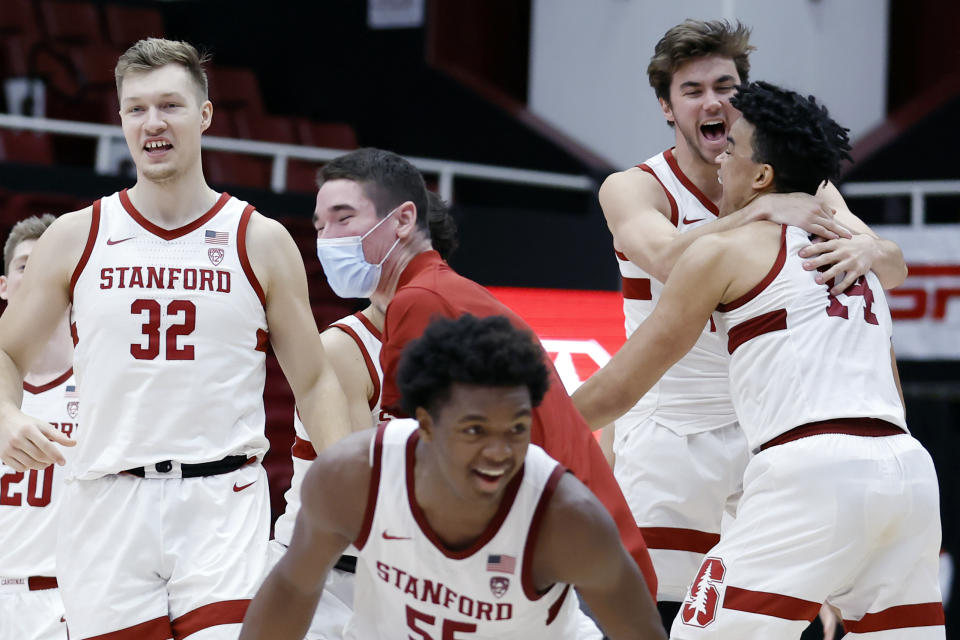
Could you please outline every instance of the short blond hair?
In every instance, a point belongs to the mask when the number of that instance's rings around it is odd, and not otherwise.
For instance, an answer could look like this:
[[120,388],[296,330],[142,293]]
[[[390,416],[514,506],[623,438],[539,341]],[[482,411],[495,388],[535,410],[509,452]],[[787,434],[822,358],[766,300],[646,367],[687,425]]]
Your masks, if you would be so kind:
[[119,99],[124,78],[129,72],[145,72],[160,68],[168,64],[177,64],[186,69],[198,88],[201,103],[208,99],[208,81],[204,66],[211,58],[206,52],[202,54],[192,45],[183,41],[175,41],[157,38],[146,38],[135,43],[119,57],[115,70],[116,85]]
[[12,228],[6,240],[3,251],[4,265],[4,274],[9,275],[9,268],[18,245],[25,241],[38,239],[56,219],[52,214],[46,213],[38,216],[34,215],[19,221]]

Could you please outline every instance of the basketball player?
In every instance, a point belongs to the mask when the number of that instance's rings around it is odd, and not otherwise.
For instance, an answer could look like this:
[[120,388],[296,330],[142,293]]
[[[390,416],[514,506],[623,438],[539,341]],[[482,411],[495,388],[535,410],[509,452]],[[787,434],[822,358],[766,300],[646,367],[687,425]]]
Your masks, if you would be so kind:
[[[671,638],[797,638],[825,601],[840,609],[849,638],[945,638],[937,575],[940,535],[937,479],[929,454],[907,432],[892,359],[890,315],[879,279],[872,271],[860,277],[842,294],[832,294],[833,280],[820,284],[798,255],[811,241],[801,228],[760,221],[698,239],[676,262],[655,309],[610,362],[575,393],[576,404],[591,420],[610,420],[624,412],[697,342],[712,313],[730,359],[729,377],[734,408],[753,456],[747,464],[736,519],[724,530],[718,544],[708,550],[672,627]],[[727,147],[718,159],[723,187],[720,216],[742,208],[764,193],[815,192],[822,181],[835,178],[849,147],[846,134],[815,101],[763,82],[740,87],[730,103],[743,114],[726,133]]]
[[[505,315],[519,328],[529,331],[528,325],[481,286],[455,273],[432,248],[423,213],[427,205],[422,177],[411,164],[393,153],[375,149],[362,149],[332,160],[320,170],[316,214],[323,227],[318,240],[318,251],[326,275],[334,291],[342,297],[369,297],[373,304],[386,309],[384,341],[380,356],[383,374],[382,407],[393,415],[403,415],[395,380],[400,353],[408,341],[419,337],[435,315],[454,318],[468,312],[476,316]],[[644,574],[652,595],[656,592],[655,577],[644,542],[596,440],[569,399],[547,353],[542,353],[553,381],[542,404],[534,409],[531,439],[586,484],[612,513],[625,545]]]
[[[873,267],[885,288],[901,284],[906,273],[901,252],[894,243],[877,239],[867,227],[849,212],[835,188],[828,185],[818,199],[806,194],[775,194],[754,199],[743,209],[717,220],[721,188],[718,182],[716,157],[726,145],[726,133],[739,115],[728,101],[749,71],[749,29],[725,22],[688,20],[668,30],[657,44],[647,72],[667,122],[675,132],[675,145],[638,166],[609,176],[600,189],[600,201],[612,235],[623,282],[625,323],[628,337],[653,310],[667,277],[679,256],[696,238],[768,217],[781,223],[798,225],[833,241],[807,248],[813,266],[832,265],[820,281],[845,273],[833,290],[837,294]],[[749,453],[729,396],[726,352],[712,324],[707,323],[694,348],[665,374],[642,400],[616,423],[614,438],[615,474],[646,540],[658,577],[658,604],[668,628],[706,552],[718,540],[724,514],[733,512]]]
[[267,556],[269,517],[266,476],[260,464],[266,447],[262,398],[267,344],[271,342],[291,385],[312,439],[321,446],[351,429],[345,399],[325,356],[308,303],[305,272],[294,242],[280,225],[255,212],[253,206],[207,187],[200,165],[200,137],[213,118],[201,58],[190,44],[156,39],[141,40],[120,57],[116,70],[122,128],[138,172],[136,185],[58,219],[36,244],[20,295],[0,319],[0,458],[19,471],[63,461],[50,426],[18,410],[21,372],[28,369],[70,304],[77,379],[84,401],[84,434],[68,469],[57,548],[57,571],[72,638],[211,639],[236,638],[245,609],[263,575]]
[[351,540],[360,549],[354,612],[344,635],[347,639],[430,638],[577,638],[578,603],[569,585],[577,585],[611,638],[665,638],[642,576],[619,540],[614,523],[598,500],[574,477],[530,441],[533,411],[552,382],[534,335],[518,329],[506,317],[477,318],[468,314],[453,320],[438,317],[405,352],[398,374],[403,408],[417,419],[389,422],[374,432],[359,433],[320,454],[304,482],[304,501],[289,550],[262,587],[249,610],[241,639],[302,638],[322,588],[324,575]]
[[[344,317],[331,324],[321,335],[325,351],[345,393],[351,411],[354,415],[353,424],[369,429],[380,422],[380,393],[383,379],[379,360],[384,319],[383,310],[371,304],[359,312]],[[312,621],[305,640],[338,640],[343,637],[343,629],[352,612],[356,550],[351,548],[341,557],[328,575],[323,596]],[[290,489],[285,493],[286,509],[274,525],[275,537],[271,543],[272,567],[288,548],[301,502],[300,497],[303,480],[317,453],[307,435],[299,416],[295,413],[294,424],[296,436],[291,452],[293,470]],[[431,244],[445,261],[457,247],[456,225],[442,199],[435,192],[428,192],[428,216]],[[314,224],[319,235],[323,230],[314,214]]]
[[[56,538],[56,520],[61,499],[63,470],[52,464],[41,470],[18,472],[0,462],[0,527],[5,542],[0,548],[0,640],[65,640],[67,636],[62,603],[57,586],[54,551]],[[73,346],[70,338],[68,315],[64,314],[53,335],[23,378],[23,410],[48,421],[68,438],[74,438],[79,428],[79,401],[72,369]],[[22,219],[11,230],[4,245],[4,276],[0,276],[0,298],[8,301],[17,296],[25,268],[37,240],[55,220],[54,216],[47,214]]]

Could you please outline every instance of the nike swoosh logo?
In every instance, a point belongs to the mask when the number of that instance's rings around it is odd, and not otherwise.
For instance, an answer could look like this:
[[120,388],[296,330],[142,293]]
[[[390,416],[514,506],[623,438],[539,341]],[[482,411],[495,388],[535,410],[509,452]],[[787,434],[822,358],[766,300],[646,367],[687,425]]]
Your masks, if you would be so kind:
[[136,236],[130,236],[132,237],[124,238],[119,240],[115,240],[109,239],[106,242],[107,245],[113,245],[121,243],[129,240],[134,238]]
[[233,490],[235,492],[239,492],[245,489],[255,483],[257,481],[253,481],[253,482],[240,486],[239,486],[235,483]]
[[409,540],[412,538],[410,537],[396,536],[390,535],[385,530],[382,534],[383,539],[388,540]]
[[702,218],[691,220],[687,219],[685,215],[682,222],[685,224],[692,224],[703,220],[706,218]]

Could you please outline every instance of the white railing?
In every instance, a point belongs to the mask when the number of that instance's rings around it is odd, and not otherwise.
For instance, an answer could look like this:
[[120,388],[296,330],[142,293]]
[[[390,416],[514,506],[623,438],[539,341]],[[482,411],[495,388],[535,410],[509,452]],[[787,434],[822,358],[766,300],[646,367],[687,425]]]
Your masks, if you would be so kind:
[[[937,180],[933,181],[893,181],[850,183],[843,184],[840,189],[845,198],[870,197],[885,197],[910,196],[910,227],[922,227],[926,224],[925,215],[926,208],[925,203],[926,196],[933,195],[955,195],[960,196],[960,180]],[[850,209],[857,209],[853,204]]]
[[[408,160],[422,172],[438,175],[438,192],[446,200],[451,202],[453,195],[453,182],[455,177],[465,177],[493,181],[508,182],[570,190],[590,191],[596,188],[595,182],[588,176],[567,174],[407,156]],[[109,174],[121,158],[128,156],[120,126],[30,117],[0,113],[0,127],[93,138],[97,140],[95,169],[98,173]],[[344,154],[345,150],[245,140],[204,135],[200,141],[204,149],[236,152],[272,158],[271,191],[286,192],[287,161],[293,159],[320,162],[328,161]]]

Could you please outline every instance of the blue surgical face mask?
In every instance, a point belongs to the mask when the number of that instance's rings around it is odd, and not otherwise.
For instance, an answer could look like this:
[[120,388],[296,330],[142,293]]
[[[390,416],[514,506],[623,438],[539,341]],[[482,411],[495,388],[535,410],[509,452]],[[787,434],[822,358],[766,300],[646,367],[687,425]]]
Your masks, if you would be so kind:
[[364,255],[362,241],[389,218],[398,209],[394,209],[362,236],[351,236],[325,239],[317,238],[317,255],[323,267],[329,285],[336,295],[342,298],[369,298],[376,289],[380,279],[382,265],[399,242],[399,237],[394,243],[380,262],[376,264],[368,263]]

